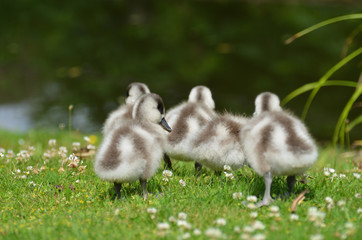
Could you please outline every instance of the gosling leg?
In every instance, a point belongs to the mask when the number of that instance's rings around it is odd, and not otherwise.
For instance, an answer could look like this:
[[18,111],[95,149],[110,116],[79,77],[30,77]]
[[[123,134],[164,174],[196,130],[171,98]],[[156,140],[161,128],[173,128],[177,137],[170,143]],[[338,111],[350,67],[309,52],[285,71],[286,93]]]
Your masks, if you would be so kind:
[[143,192],[143,199],[146,200],[147,198],[148,193],[147,190],[146,186],[147,184],[147,180],[141,179],[140,178],[140,182]]
[[195,163],[195,170],[198,176],[199,176],[202,168],[202,165],[200,163],[196,162]]
[[172,170],[172,165],[171,161],[169,157],[166,153],[164,153],[163,157],[165,165],[165,169],[170,170]]
[[119,183],[114,182],[114,190],[116,194],[118,201],[121,197],[121,195],[120,191],[122,187],[122,185],[123,184]]
[[295,176],[288,176],[287,179],[287,183],[289,196],[291,195],[295,185],[296,181],[296,180]]
[[257,206],[260,207],[269,205],[273,200],[271,197],[270,192],[272,181],[272,176],[271,172],[267,172],[264,176],[265,186],[265,191],[264,195],[263,200],[257,203]]

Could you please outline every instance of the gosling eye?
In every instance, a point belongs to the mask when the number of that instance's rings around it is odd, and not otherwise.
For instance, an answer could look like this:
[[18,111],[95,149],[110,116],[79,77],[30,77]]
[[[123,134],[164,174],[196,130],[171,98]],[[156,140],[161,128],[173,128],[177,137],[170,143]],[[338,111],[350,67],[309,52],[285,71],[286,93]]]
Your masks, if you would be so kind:
[[164,114],[164,107],[162,103],[160,102],[158,102],[157,107],[158,111],[162,114],[160,115]]

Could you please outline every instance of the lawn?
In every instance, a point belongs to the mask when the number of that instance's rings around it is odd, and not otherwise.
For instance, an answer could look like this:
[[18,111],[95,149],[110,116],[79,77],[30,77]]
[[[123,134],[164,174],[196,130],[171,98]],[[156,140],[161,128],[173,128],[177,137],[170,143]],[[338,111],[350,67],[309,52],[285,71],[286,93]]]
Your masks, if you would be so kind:
[[[272,186],[272,194],[275,199],[271,206],[258,209],[253,209],[255,195],[260,201],[264,191],[264,180],[247,167],[218,175],[204,168],[199,177],[196,176],[193,163],[173,161],[172,176],[163,176],[163,162],[157,174],[148,182],[149,197],[143,201],[140,183],[124,184],[121,200],[114,200],[113,184],[100,180],[93,171],[93,148],[99,145],[101,136],[87,136],[79,132],[53,131],[36,131],[20,134],[0,131],[0,208],[1,212],[0,239],[360,239],[362,226],[361,221],[362,210],[361,169],[361,154],[358,158],[358,149],[348,152],[321,146],[318,162],[306,174],[306,181],[298,181],[294,191],[297,195],[307,188],[310,192],[296,209],[296,213],[291,215],[291,205],[296,196],[280,198],[287,189],[285,178],[274,178]],[[72,155],[74,147],[76,155],[81,152],[83,156]]]

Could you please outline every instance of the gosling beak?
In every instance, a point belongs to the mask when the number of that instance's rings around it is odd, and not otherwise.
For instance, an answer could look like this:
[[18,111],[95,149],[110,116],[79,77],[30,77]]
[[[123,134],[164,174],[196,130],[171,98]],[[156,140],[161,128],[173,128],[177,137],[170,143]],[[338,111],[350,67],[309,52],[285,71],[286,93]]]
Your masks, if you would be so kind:
[[170,132],[173,130],[171,128],[168,124],[164,117],[161,119],[160,125],[167,131]]

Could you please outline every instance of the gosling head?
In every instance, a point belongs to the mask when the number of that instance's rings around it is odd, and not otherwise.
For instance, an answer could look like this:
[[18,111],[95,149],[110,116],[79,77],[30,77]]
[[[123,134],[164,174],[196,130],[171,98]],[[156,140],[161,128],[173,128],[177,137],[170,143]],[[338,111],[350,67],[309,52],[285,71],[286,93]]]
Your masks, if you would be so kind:
[[134,104],[137,99],[142,95],[150,92],[149,88],[145,84],[137,82],[132,82],[134,83],[129,84],[127,88],[126,100],[126,104],[129,105],[130,105]]
[[147,93],[138,98],[133,107],[132,117],[133,119],[137,119],[141,121],[146,121],[151,123],[160,124],[163,128],[169,132],[171,132],[171,128],[168,124],[164,117],[165,115],[165,109],[164,104],[162,99],[159,95],[151,93]]
[[193,88],[192,88],[191,92],[190,92],[188,100],[189,102],[200,103],[206,104],[210,109],[214,109],[215,108],[215,104],[213,98],[212,99],[212,94],[209,88],[205,86],[197,86]]
[[262,112],[273,111],[280,111],[282,110],[280,106],[280,101],[277,95],[274,94],[269,92],[263,92],[256,97],[255,102],[255,109],[254,116],[256,116],[262,113]]

